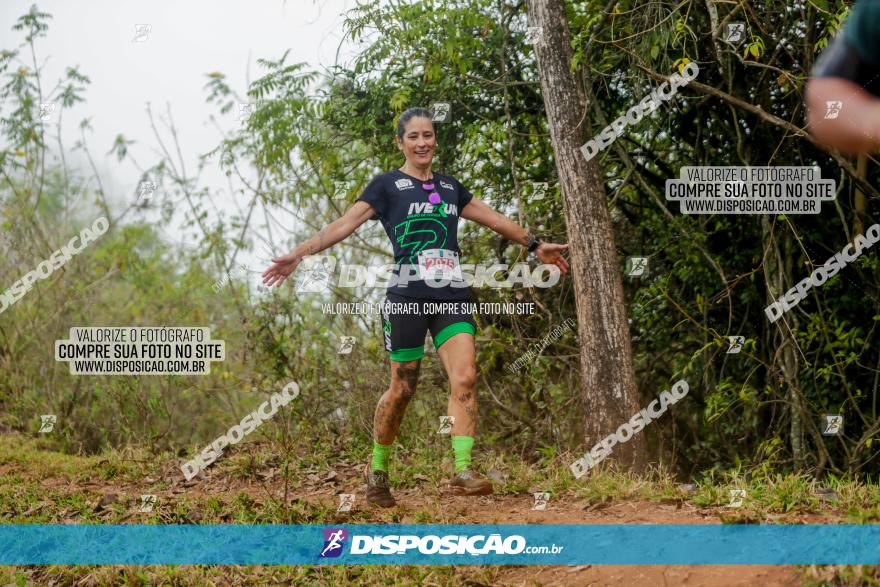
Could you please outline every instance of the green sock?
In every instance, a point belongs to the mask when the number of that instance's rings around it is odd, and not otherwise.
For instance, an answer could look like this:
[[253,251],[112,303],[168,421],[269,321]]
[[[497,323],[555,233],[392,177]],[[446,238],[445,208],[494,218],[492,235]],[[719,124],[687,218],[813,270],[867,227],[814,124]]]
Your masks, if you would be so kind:
[[470,467],[472,461],[471,452],[474,442],[474,438],[469,436],[452,436],[451,438],[455,461],[455,471],[459,472]]
[[383,471],[387,472],[389,459],[391,450],[391,444],[387,445],[383,445],[374,441],[373,446],[372,470],[377,471]]

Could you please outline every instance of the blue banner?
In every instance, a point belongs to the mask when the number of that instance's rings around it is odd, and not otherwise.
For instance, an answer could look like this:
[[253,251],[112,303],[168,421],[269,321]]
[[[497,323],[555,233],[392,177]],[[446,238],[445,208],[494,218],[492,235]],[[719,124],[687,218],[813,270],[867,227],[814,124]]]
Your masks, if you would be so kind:
[[0,525],[0,564],[289,564],[691,564],[880,564],[880,525],[406,525],[347,525]]

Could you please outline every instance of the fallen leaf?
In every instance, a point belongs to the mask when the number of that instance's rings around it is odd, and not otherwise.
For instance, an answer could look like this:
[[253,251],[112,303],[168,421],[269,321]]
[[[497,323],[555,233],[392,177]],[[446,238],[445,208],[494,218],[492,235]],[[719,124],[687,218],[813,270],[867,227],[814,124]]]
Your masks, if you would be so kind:
[[119,501],[119,496],[114,493],[103,495],[97,504],[94,509],[95,512],[99,512],[103,510],[109,506]]

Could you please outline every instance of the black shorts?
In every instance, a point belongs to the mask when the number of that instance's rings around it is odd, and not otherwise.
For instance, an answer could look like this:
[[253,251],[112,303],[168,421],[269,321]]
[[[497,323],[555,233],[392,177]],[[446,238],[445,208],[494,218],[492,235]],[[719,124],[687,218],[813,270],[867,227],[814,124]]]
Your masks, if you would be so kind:
[[461,333],[468,333],[475,337],[476,323],[470,310],[471,301],[449,301],[406,297],[388,293],[382,307],[382,316],[385,346],[391,354],[391,360],[399,362],[419,360],[424,356],[424,344],[426,333],[430,330],[434,345],[437,349],[454,335]]

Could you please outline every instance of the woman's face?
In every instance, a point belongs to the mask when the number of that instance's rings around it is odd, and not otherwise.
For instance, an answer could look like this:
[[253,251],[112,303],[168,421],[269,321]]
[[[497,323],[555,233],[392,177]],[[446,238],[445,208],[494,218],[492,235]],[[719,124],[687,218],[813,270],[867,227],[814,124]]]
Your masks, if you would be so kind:
[[436,146],[436,138],[431,121],[425,117],[415,117],[406,122],[403,138],[397,137],[398,146],[411,164],[420,167],[425,167],[431,164]]

